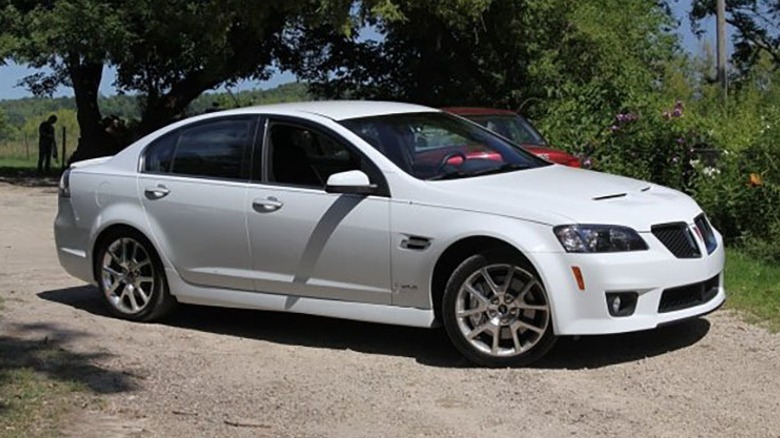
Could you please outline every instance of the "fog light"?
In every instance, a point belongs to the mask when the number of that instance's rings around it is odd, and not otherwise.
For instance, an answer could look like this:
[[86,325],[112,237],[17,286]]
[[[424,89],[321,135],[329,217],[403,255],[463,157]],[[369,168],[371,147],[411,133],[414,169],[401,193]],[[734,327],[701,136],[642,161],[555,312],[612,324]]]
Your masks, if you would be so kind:
[[606,302],[609,314],[615,317],[623,317],[632,315],[634,312],[636,307],[638,296],[637,292],[610,292],[606,294]]
[[612,313],[612,314],[616,314],[619,312],[621,305],[621,301],[620,296],[616,296],[612,301],[611,307]]

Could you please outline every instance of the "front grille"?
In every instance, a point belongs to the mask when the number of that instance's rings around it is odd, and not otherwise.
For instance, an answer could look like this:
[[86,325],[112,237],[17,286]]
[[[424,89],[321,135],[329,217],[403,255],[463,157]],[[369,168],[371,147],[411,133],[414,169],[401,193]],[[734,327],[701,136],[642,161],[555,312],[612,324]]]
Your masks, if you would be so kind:
[[715,236],[714,232],[708,220],[704,214],[701,214],[694,219],[695,224],[702,234],[702,238],[705,244],[708,254],[712,254],[717,247],[717,240]]
[[659,305],[658,312],[663,313],[680,310],[706,303],[717,295],[719,284],[719,275],[717,275],[705,281],[693,284],[666,289],[663,291]]
[[663,224],[651,227],[652,234],[657,238],[678,258],[697,258],[701,257],[701,253],[687,224],[682,222]]

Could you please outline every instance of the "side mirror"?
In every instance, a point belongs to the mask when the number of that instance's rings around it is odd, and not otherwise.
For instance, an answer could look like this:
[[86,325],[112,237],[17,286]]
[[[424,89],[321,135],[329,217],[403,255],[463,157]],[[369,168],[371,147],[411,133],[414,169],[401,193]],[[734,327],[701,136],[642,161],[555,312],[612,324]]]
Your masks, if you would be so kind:
[[357,170],[349,171],[332,174],[327,180],[325,190],[330,193],[360,194],[365,195],[374,194],[377,190],[377,184],[371,184],[368,177],[364,172]]

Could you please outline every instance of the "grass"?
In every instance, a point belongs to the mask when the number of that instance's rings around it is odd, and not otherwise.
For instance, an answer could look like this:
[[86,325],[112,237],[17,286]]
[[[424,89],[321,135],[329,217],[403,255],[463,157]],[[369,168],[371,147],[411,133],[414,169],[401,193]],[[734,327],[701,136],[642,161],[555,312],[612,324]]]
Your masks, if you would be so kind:
[[0,436],[11,438],[19,437],[56,436],[67,414],[74,408],[87,402],[88,387],[75,379],[66,378],[61,371],[67,367],[80,364],[74,362],[72,354],[54,346],[47,345],[43,342],[25,343],[9,338],[0,337],[0,352],[3,356],[0,360]]
[[0,436],[6,437],[55,436],[59,433],[59,428],[68,412],[85,397],[83,386],[75,382],[64,382],[53,379],[31,368],[25,367],[7,370],[2,373],[0,387]]
[[780,331],[780,265],[753,258],[735,249],[728,249],[725,272],[725,285],[728,296],[727,306],[744,312],[749,321],[767,326],[772,331]]
[[[0,168],[25,169],[35,169],[37,166],[37,157],[32,157],[29,159],[19,156],[0,156]],[[52,162],[53,167],[54,166],[55,162]]]

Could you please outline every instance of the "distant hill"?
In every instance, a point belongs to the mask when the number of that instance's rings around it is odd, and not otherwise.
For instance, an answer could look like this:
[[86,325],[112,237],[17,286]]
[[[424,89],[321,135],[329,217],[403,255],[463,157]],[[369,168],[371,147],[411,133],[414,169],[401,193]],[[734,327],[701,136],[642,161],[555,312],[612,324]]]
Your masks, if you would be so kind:
[[[290,83],[266,90],[250,90],[237,93],[223,92],[205,93],[190,104],[186,111],[190,115],[202,113],[216,105],[221,109],[273,103],[310,100],[306,85],[301,83]],[[4,112],[10,126],[20,129],[31,119],[43,119],[46,115],[64,110],[76,110],[75,99],[71,97],[50,98],[33,97],[9,100],[0,100],[0,111]],[[98,103],[104,116],[115,115],[128,121],[140,118],[139,100],[137,96],[127,95],[115,95],[117,96],[101,97]]]

